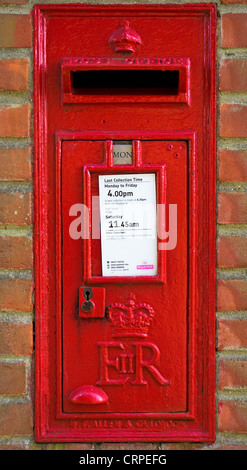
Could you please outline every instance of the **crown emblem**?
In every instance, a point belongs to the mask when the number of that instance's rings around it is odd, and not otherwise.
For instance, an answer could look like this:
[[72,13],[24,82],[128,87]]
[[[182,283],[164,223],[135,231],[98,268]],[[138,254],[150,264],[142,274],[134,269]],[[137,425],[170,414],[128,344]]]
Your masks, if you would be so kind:
[[107,309],[108,316],[113,326],[112,337],[146,337],[148,334],[148,330],[154,315],[154,310],[149,304],[145,303],[135,304],[135,297],[132,293],[125,304],[117,303],[111,304]]
[[112,33],[109,39],[109,44],[113,44],[115,52],[134,52],[137,46],[141,44],[142,42],[140,36],[133,30],[129,27],[129,21],[125,20],[123,20],[120,24],[120,28],[116,30],[116,31]]

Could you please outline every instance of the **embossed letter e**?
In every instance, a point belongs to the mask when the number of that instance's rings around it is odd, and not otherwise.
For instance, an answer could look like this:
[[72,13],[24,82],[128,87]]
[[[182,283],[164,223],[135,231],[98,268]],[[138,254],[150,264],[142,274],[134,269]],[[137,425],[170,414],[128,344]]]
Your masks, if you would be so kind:
[[[121,342],[109,341],[96,343],[100,349],[100,379],[97,383],[100,385],[123,385],[130,379],[130,375],[120,378],[110,378],[109,367],[116,370],[117,374],[135,374],[135,379],[130,383],[134,385],[145,385],[148,383],[144,378],[144,369],[161,385],[168,385],[169,383],[162,375],[154,364],[159,359],[160,353],[159,349],[155,344],[148,342],[133,342],[131,346],[134,348],[135,354],[129,353],[125,345]],[[109,358],[109,348],[117,348],[121,350],[121,353],[112,359]],[[144,359],[144,349],[151,351],[152,355],[150,359]],[[133,367],[135,361],[135,372]]]

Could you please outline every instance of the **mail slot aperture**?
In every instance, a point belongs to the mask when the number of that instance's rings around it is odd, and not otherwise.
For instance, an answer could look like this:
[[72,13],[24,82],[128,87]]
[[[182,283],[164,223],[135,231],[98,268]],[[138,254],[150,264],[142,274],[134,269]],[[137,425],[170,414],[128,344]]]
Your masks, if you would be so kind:
[[172,102],[176,103],[189,102],[190,94],[190,62],[189,58],[138,58],[134,59],[124,58],[105,58],[101,59],[94,57],[89,58],[64,58],[61,62],[61,68],[63,92],[63,103],[99,102],[110,102],[113,100],[116,102],[150,101],[157,102]]
[[109,70],[77,71],[71,72],[71,90],[72,94],[77,95],[101,94],[122,95],[178,95],[179,91],[179,71],[159,70],[135,70]]

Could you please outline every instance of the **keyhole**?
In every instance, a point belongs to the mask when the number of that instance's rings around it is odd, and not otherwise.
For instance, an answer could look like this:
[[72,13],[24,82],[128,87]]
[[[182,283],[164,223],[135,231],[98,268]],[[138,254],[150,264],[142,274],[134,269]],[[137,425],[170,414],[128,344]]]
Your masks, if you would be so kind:
[[91,297],[92,296],[91,291],[87,290],[84,292],[84,296],[87,302],[88,301],[89,301]]

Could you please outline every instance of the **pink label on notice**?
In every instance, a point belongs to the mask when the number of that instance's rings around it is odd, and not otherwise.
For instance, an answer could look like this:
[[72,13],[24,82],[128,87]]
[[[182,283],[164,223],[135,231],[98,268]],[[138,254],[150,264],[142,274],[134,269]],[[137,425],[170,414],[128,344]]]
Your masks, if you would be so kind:
[[137,269],[153,269],[154,267],[154,265],[137,265]]

